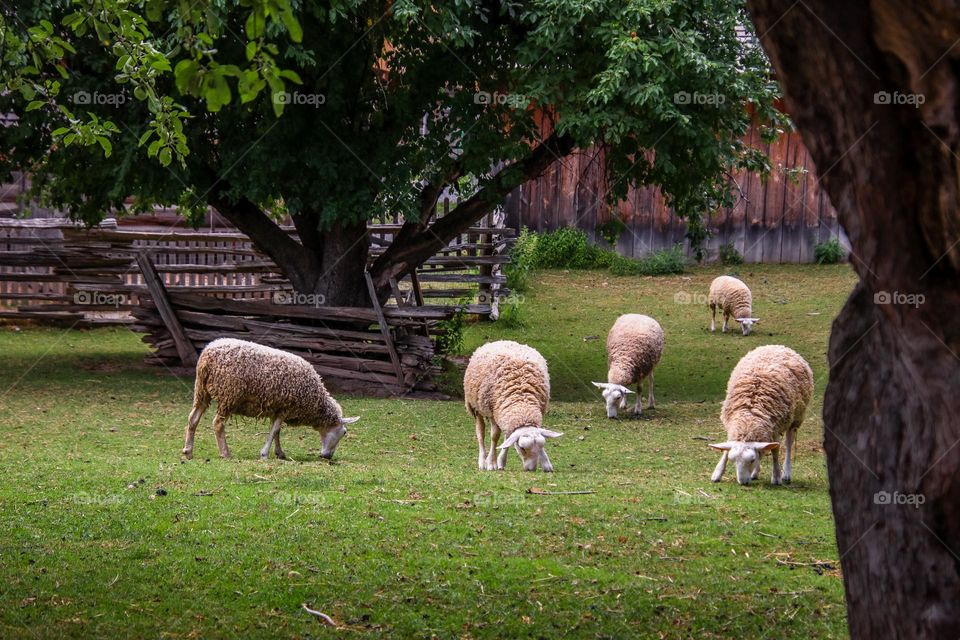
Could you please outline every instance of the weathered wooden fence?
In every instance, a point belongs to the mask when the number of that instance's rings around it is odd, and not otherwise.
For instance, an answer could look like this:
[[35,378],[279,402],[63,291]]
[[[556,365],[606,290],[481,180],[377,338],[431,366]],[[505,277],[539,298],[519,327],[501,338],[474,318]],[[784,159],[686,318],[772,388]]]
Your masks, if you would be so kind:
[[[732,244],[748,262],[799,263],[813,261],[814,246],[831,238],[846,242],[837,221],[837,215],[826,194],[819,186],[813,162],[796,132],[785,133],[772,144],[764,144],[754,128],[744,141],[768,153],[774,170],[765,182],[753,173],[739,173],[733,177],[740,190],[730,183],[735,195],[744,194],[734,207],[719,211],[710,217],[711,236],[708,246],[708,259],[715,259],[722,244]],[[596,241],[603,242],[596,228],[616,216],[625,223],[626,230],[619,237],[616,248],[623,255],[640,258],[653,251],[669,248],[680,242],[690,255],[686,223],[673,212],[658,188],[631,189],[626,199],[611,209],[603,197],[611,185],[603,167],[602,150],[589,149],[580,151],[553,164],[539,179],[526,183],[509,195],[505,204],[508,227],[518,228],[525,226],[537,231],[552,230],[562,227],[579,227]]]
[[[506,279],[498,270],[509,258],[503,250],[514,231],[502,226],[502,216],[492,216],[458,236],[406,281],[393,283],[394,293],[388,305],[360,308],[327,306],[324,301],[297,294],[272,261],[236,230],[214,224],[203,230],[169,227],[170,215],[108,221],[93,229],[81,228],[61,218],[0,219],[0,317],[58,322],[71,326],[123,323],[142,333],[154,350],[148,362],[170,366],[195,363],[196,352],[213,339],[226,336],[244,338],[302,355],[338,387],[374,393],[397,393],[432,390],[434,338],[445,331],[443,324],[458,308],[475,315],[495,314],[496,294]],[[400,223],[370,224],[371,259],[387,248],[400,227]],[[446,213],[450,203],[440,203]]]

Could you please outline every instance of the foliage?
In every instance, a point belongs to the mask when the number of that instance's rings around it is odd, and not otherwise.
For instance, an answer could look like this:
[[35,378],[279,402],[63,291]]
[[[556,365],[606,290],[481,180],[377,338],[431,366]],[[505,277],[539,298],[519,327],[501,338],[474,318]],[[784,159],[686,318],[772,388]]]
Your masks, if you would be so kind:
[[843,247],[836,238],[832,238],[826,242],[817,244],[814,250],[815,261],[819,264],[836,264],[844,260],[846,253]]
[[507,288],[514,292],[522,292],[527,288],[530,270],[534,267],[538,237],[535,233],[530,231],[527,227],[523,227],[520,233],[510,249],[511,261],[504,267],[503,271],[507,279],[506,284]]
[[441,356],[458,353],[462,349],[466,322],[466,306],[470,301],[466,298],[462,298],[457,305],[456,311],[451,318],[439,321],[436,326],[439,331],[435,338],[436,354]]
[[621,218],[616,215],[612,215],[610,219],[605,222],[596,225],[595,230],[611,247],[615,247],[619,238],[627,229],[627,225]]
[[513,302],[500,305],[500,314],[497,320],[497,324],[505,328],[516,329],[520,329],[526,326],[526,323],[521,312],[521,304]]
[[728,266],[734,266],[742,264],[744,261],[743,255],[738,252],[733,243],[726,243],[719,248],[719,256],[721,264]]
[[617,254],[613,254],[609,268],[611,272],[617,275],[642,275],[657,276],[684,273],[687,261],[681,246],[677,245],[671,248],[655,251],[638,260],[624,257]]
[[[91,224],[132,196],[137,210],[174,202],[205,206],[215,199],[254,204],[264,215],[282,204],[304,228],[324,230],[399,211],[416,220],[438,186],[462,190],[461,199],[479,195],[491,205],[527,177],[524,161],[543,151],[545,120],[558,151],[602,143],[614,203],[634,184],[658,184],[696,236],[704,215],[731,199],[724,175],[738,169],[770,170],[769,160],[740,140],[755,117],[769,138],[787,122],[773,107],[780,94],[741,0],[574,2],[570,0],[435,3],[424,0],[398,0],[384,14],[381,4],[350,0],[249,0],[192,4],[171,0],[61,0],[22,0],[0,12],[0,112],[14,112],[19,118],[0,141],[0,179],[25,166],[33,172],[37,197]],[[266,245],[269,235],[256,231],[253,240]],[[285,265],[294,270],[309,262],[299,258]]]
[[569,226],[552,232],[536,233],[523,229],[511,253],[512,261],[507,270],[509,288],[516,290],[510,283],[510,273],[523,273],[524,285],[531,269],[565,268],[570,269],[608,269],[616,275],[660,275],[683,272],[687,262],[679,246],[654,252],[640,260],[624,257],[613,251],[592,245],[584,231]]

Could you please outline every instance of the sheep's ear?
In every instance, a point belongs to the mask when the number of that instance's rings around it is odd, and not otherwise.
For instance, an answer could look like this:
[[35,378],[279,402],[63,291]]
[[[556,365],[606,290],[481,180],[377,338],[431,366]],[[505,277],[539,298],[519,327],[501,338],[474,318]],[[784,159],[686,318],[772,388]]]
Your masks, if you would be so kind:
[[734,444],[728,441],[723,443],[709,444],[708,446],[716,450],[723,451],[729,451]]
[[360,420],[360,416],[355,416],[353,417],[349,417],[341,418],[341,424],[352,424]]
[[759,318],[754,318],[752,319],[754,324],[759,324],[760,320]]
[[750,445],[757,450],[763,452],[768,451],[779,448],[780,444],[779,442],[755,442]]
[[598,388],[602,389],[606,389],[609,387],[609,383],[603,383],[595,381],[591,383]]
[[546,429],[540,428],[540,434],[546,438],[555,438],[559,437],[563,435],[562,433]]
[[637,393],[634,391],[622,385],[619,387],[622,392],[626,394]]
[[498,449],[506,449],[514,445],[519,439],[521,435],[518,429],[511,434],[503,444],[498,447]]

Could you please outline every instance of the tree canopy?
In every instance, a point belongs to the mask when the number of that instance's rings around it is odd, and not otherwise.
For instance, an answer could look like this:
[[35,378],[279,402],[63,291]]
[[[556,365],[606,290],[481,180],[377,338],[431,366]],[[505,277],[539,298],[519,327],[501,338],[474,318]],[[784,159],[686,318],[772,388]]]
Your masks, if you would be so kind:
[[[133,197],[136,210],[177,203],[186,215],[196,217],[212,204],[272,257],[298,290],[329,293],[328,300],[362,304],[366,293],[334,293],[358,289],[367,259],[365,220],[400,211],[407,222],[393,245],[370,269],[384,298],[388,279],[410,273],[451,237],[490,211],[509,192],[579,146],[602,145],[614,202],[632,185],[659,185],[679,213],[689,218],[693,240],[702,240],[706,213],[732,200],[727,176],[738,168],[767,171],[767,159],[741,141],[753,118],[772,136],[786,120],[774,109],[779,93],[740,0],[633,0],[432,3],[413,0],[386,2],[287,0],[27,0],[0,12],[0,112],[14,112],[19,119],[0,134],[0,175],[19,169],[31,172],[38,198],[92,224]],[[434,205],[445,188],[458,192],[458,207],[449,216],[432,219]],[[275,223],[288,212],[299,236],[293,239]]]

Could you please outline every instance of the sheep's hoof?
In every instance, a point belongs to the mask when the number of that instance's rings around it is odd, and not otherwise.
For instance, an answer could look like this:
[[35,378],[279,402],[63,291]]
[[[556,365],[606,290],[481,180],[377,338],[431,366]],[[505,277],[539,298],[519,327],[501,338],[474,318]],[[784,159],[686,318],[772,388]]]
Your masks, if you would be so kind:
[[289,460],[289,459],[286,455],[286,454],[281,452],[276,454],[276,458],[280,460]]
[[790,484],[791,482],[791,478],[786,476],[784,476],[781,480],[782,483],[785,484]]
[[186,460],[191,460],[193,456],[192,451],[188,451],[184,450],[183,452],[182,450],[182,457]]

